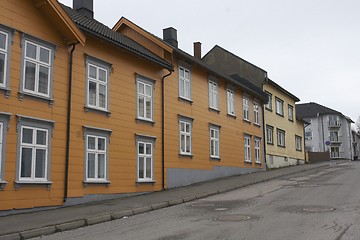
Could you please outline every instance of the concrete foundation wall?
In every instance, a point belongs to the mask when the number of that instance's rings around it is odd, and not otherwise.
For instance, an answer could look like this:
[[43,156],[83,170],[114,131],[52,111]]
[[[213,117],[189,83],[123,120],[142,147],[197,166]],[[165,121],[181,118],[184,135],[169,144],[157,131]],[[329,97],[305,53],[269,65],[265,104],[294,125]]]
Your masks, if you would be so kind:
[[291,166],[302,164],[306,163],[305,162],[303,159],[287,158],[289,157],[280,156],[268,155],[266,156],[267,162],[267,167],[271,169],[276,168]]

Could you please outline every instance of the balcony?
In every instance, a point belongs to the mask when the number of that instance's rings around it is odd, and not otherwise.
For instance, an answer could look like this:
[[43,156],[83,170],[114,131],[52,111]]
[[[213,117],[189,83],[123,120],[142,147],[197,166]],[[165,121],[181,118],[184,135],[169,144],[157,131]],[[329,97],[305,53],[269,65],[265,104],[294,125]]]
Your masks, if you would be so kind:
[[341,126],[341,121],[337,120],[330,120],[332,121],[328,121],[328,127],[331,128],[340,128]]
[[330,155],[331,159],[338,159],[343,158],[342,153],[340,152],[333,151],[335,152],[330,152]]
[[331,145],[337,144],[341,144],[342,142],[342,137],[340,136],[330,136],[330,140],[329,140],[331,143]]

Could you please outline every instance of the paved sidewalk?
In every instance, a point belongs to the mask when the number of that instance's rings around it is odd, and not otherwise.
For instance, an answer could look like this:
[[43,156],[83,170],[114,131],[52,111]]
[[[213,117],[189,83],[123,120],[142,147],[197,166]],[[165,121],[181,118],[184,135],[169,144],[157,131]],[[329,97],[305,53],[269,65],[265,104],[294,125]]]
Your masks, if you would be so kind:
[[204,182],[188,186],[157,192],[117,199],[66,207],[60,207],[55,209],[31,212],[0,217],[0,240],[17,239],[27,239],[43,235],[51,234],[56,232],[69,230],[103,222],[122,218],[125,216],[130,216],[175,205],[216,194],[225,192],[253,184],[300,172],[330,167],[335,162],[322,162],[319,163],[300,165],[267,171],[218,179]]

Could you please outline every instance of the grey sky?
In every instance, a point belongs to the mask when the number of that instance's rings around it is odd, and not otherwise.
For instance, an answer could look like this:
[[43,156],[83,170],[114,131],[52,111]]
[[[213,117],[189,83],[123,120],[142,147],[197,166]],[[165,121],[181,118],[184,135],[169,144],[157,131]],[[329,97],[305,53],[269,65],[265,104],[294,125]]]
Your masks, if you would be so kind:
[[[360,67],[360,34],[359,30],[360,16],[360,1],[355,0],[248,0],[196,1],[192,0],[172,1],[158,0],[144,1],[94,0],[94,16],[98,20],[111,28],[123,16],[155,35],[162,37],[162,29],[170,26],[176,28],[178,32],[179,48],[191,54],[193,53],[193,42],[198,41],[202,42],[202,55],[206,53],[216,44],[247,60],[268,72],[268,76],[273,80],[305,102],[316,102],[341,112],[356,121],[360,115]],[[72,6],[72,0],[59,0],[66,5]]]

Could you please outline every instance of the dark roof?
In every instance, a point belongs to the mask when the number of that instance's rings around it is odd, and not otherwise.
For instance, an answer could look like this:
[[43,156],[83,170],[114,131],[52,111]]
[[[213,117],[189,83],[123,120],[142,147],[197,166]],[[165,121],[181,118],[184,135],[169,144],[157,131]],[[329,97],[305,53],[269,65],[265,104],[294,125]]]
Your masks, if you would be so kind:
[[105,40],[120,47],[128,50],[140,56],[150,60],[155,63],[170,70],[174,69],[173,68],[172,64],[164,60],[142,46],[136,42],[120,33],[114,31],[105,25],[101,23],[94,19],[90,19],[67,6],[60,4],[67,13],[72,20],[77,24],[80,29],[88,33],[92,34]]
[[313,117],[315,117],[319,115],[328,114],[340,115],[343,116],[343,114],[342,113],[329,108],[313,102],[309,102],[311,103],[296,104],[296,114],[302,118]]
[[234,77],[236,78],[230,77],[216,70],[201,60],[194,57],[178,48],[173,47],[174,49],[174,53],[176,53],[179,57],[188,62],[198,65],[206,70],[216,77],[219,77],[225,80],[241,87],[245,90],[252,94],[256,95],[260,98],[259,99],[265,102],[267,100],[267,96],[261,89],[245,79],[239,76],[240,78]]
[[282,87],[272,80],[268,78],[268,82],[267,80],[268,83],[276,88],[285,94],[289,96],[295,100],[295,102],[301,101],[300,100],[300,99],[286,90]]

